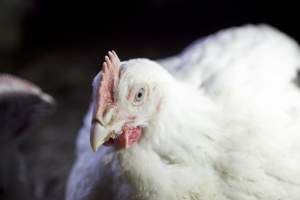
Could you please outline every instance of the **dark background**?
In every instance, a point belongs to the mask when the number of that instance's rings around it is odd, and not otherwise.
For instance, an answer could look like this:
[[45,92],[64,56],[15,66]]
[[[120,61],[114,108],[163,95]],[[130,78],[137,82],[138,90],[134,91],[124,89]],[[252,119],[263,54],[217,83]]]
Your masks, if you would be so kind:
[[6,194],[5,199],[60,199],[64,197],[65,182],[74,159],[74,148],[76,135],[89,102],[91,90],[90,84],[93,77],[100,69],[100,64],[106,52],[112,49],[117,51],[121,59],[126,59],[136,57],[147,57],[153,59],[166,57],[177,53],[194,40],[228,27],[242,25],[248,23],[267,23],[278,28],[300,42],[299,13],[296,3],[287,1],[273,2],[249,0],[234,0],[230,1],[220,0],[170,0],[98,1],[36,0],[0,0],[0,72],[14,74],[32,81],[52,95],[57,101],[56,112],[34,126],[19,143],[21,153],[26,163],[25,168],[27,189],[23,191],[9,191],[13,193],[18,193],[19,196]]

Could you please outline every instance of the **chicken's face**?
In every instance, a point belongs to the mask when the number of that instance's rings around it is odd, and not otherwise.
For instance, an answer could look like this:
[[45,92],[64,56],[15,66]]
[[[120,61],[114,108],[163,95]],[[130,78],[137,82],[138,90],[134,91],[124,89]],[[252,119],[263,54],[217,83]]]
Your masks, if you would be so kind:
[[153,118],[159,111],[161,99],[161,91],[158,86],[158,80],[162,80],[162,74],[168,75],[163,80],[168,79],[169,74],[156,63],[145,59],[135,59],[120,63],[120,62],[115,52],[109,52],[109,57],[105,56],[105,61],[103,65],[103,71],[94,79],[94,110],[92,120],[92,124],[90,141],[93,150],[96,151],[100,145],[114,145],[118,148],[127,148],[138,142],[143,135],[145,127],[150,123]]

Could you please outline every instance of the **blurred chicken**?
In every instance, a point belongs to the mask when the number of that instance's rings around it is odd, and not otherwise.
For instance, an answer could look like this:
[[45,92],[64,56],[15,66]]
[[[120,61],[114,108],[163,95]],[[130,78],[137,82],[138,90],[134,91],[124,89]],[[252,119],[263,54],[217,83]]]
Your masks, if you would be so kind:
[[[109,52],[105,59],[102,70],[94,79],[92,102],[77,141],[77,159],[69,179],[67,193],[67,200],[99,199],[130,200],[288,200],[298,200],[300,196],[300,90],[295,82],[300,62],[300,51],[296,42],[272,27],[261,25],[229,29],[194,43],[181,54],[169,59],[156,62],[145,59],[136,59],[120,62],[115,52]],[[92,149],[97,153],[90,152],[89,137]]]
[[0,76],[0,154],[1,158],[0,171],[0,199],[11,199],[30,198],[31,187],[28,179],[30,176],[26,172],[26,163],[21,151],[20,150],[20,141],[26,137],[26,133],[29,128],[52,110],[54,103],[54,101],[52,97],[45,93],[38,87],[28,81],[9,75],[4,74]]

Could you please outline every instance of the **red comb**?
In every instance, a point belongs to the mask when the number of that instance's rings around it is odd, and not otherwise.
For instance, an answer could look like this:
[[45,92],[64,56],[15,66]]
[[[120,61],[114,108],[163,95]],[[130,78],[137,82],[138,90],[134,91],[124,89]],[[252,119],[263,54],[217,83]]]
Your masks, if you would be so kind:
[[105,80],[109,79],[113,79],[113,86],[116,87],[118,82],[119,73],[120,67],[120,61],[115,51],[109,51],[108,54],[108,56],[105,56],[105,61],[103,62],[102,69],[103,77],[101,84],[104,82],[104,78]]
[[99,118],[99,119],[103,120],[105,112],[114,104],[116,100],[115,97],[114,93],[117,87],[119,79],[120,63],[120,61],[115,51],[109,51],[107,56],[106,54],[105,59],[105,60],[102,65],[102,79],[100,85],[99,91],[100,101],[98,99],[97,114]]

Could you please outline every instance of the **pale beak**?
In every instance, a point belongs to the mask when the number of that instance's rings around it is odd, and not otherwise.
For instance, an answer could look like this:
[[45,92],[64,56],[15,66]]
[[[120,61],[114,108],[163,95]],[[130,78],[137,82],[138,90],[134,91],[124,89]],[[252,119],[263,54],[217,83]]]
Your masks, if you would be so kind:
[[105,142],[105,138],[106,138],[108,134],[109,136],[109,132],[105,133],[105,129],[101,126],[99,122],[94,120],[92,123],[90,137],[90,141],[91,147],[94,152],[96,152],[98,148],[99,147]]
[[112,120],[114,113],[114,109],[111,109],[109,112],[108,111],[104,117],[104,120],[99,120],[99,115],[98,117],[96,113],[93,118],[92,123],[90,135],[90,143],[93,151],[96,152],[97,150],[100,146],[111,138],[115,138],[116,137],[115,130],[117,128],[111,125],[116,123],[113,123]]

